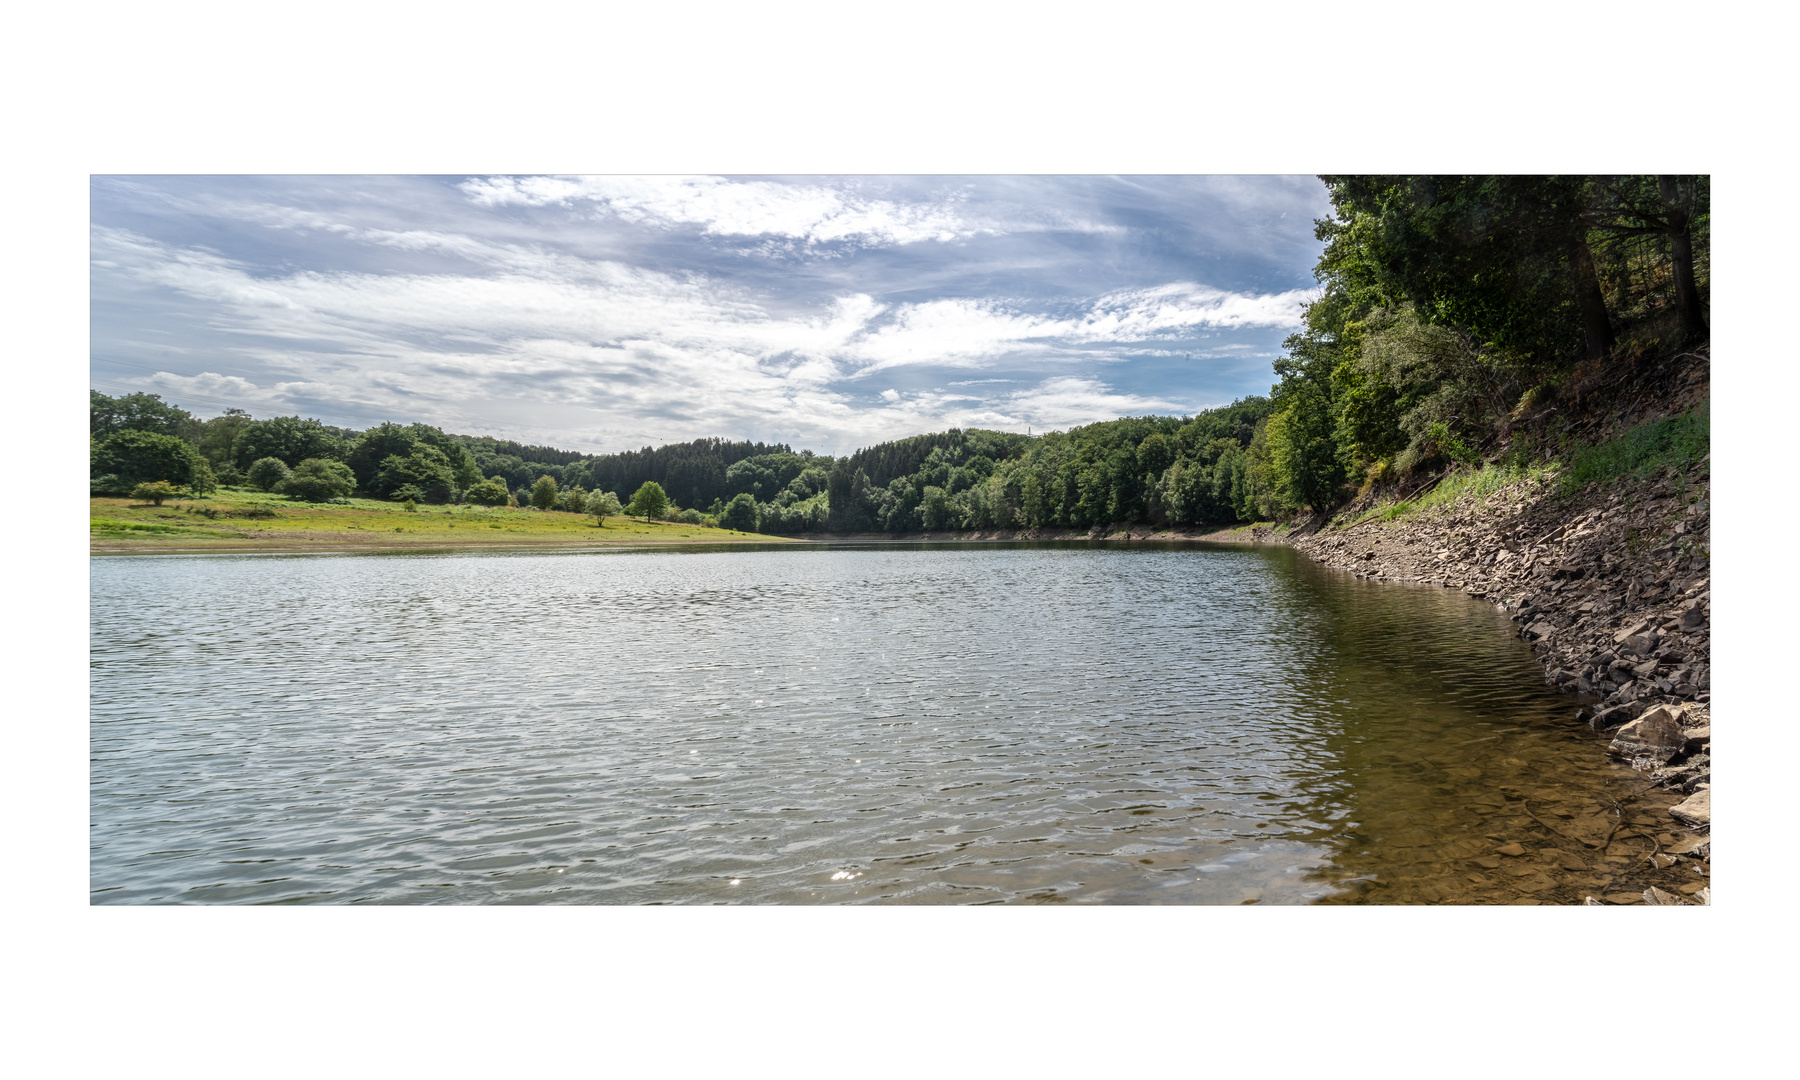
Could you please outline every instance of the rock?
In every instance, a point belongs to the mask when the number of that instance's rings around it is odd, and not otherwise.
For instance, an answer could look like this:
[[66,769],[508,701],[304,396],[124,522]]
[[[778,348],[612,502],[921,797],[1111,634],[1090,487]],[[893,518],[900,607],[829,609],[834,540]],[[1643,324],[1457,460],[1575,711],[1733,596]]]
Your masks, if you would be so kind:
[[1640,619],[1631,623],[1614,635],[1613,640],[1615,644],[1623,644],[1630,638],[1640,634],[1649,629],[1651,622],[1647,619]]
[[1691,855],[1697,858],[1704,859],[1708,857],[1710,848],[1710,837],[1705,835],[1688,835],[1676,839],[1670,844],[1666,845],[1670,853],[1677,855]]
[[1500,860],[1492,857],[1480,857],[1471,860],[1477,865],[1489,870],[1497,869],[1502,865]]
[[1529,639],[1538,639],[1546,637],[1555,630],[1555,626],[1547,621],[1537,621],[1523,631],[1523,635]]
[[1608,903],[1624,905],[1643,903],[1644,899],[1643,894],[1624,892],[1606,894],[1604,898]]
[[1523,846],[1516,842],[1511,842],[1496,849],[1497,853],[1513,857],[1521,856],[1526,854],[1526,850]]
[[1688,610],[1681,619],[1680,624],[1681,629],[1685,631],[1691,631],[1706,625],[1707,621],[1706,613],[1697,606]]
[[1686,743],[1686,736],[1668,709],[1662,706],[1655,706],[1646,711],[1637,719],[1623,726],[1615,737],[1608,749],[1611,756],[1636,763],[1643,761],[1665,764],[1683,749]]
[[1688,728],[1685,732],[1686,742],[1684,746],[1684,752],[1691,754],[1703,747],[1709,746],[1710,740],[1710,726]]
[[1671,808],[1669,812],[1675,819],[1691,826],[1710,826],[1710,788],[1704,788],[1697,791],[1683,802]]
[[1627,638],[1622,642],[1622,646],[1625,651],[1641,657],[1649,657],[1656,649],[1657,639],[1649,633],[1640,633]]
[[1653,886],[1643,892],[1644,902],[1651,905],[1670,906],[1686,906],[1674,895]]

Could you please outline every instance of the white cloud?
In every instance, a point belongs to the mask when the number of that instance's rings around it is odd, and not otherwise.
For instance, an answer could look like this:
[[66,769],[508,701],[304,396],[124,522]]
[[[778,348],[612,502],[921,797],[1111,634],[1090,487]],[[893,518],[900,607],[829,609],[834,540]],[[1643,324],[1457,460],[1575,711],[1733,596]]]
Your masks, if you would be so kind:
[[708,235],[788,238],[809,244],[846,242],[868,245],[958,240],[994,230],[969,222],[960,214],[955,199],[922,204],[859,196],[854,190],[818,185],[733,180],[712,176],[675,177],[583,176],[579,177],[497,177],[466,181],[461,188],[477,204],[487,206],[520,205],[530,207],[592,203],[602,212],[629,222],[660,226],[697,225]]
[[[761,297],[701,274],[681,275],[425,230],[331,229],[347,239],[366,244],[457,252],[475,263],[465,272],[269,271],[210,251],[167,245],[126,230],[95,226],[90,241],[96,295],[173,293],[187,299],[211,332],[232,343],[225,367],[264,375],[158,375],[153,384],[171,397],[240,403],[260,415],[339,408],[350,423],[385,416],[430,422],[471,434],[493,433],[600,451],[735,432],[841,452],[869,442],[953,426],[1054,427],[1132,414],[1186,411],[1182,402],[1121,392],[1090,376],[1056,373],[1024,389],[965,379],[962,393],[882,391],[873,410],[853,383],[885,368],[1029,366],[1106,358],[1107,345],[1220,328],[1296,325],[1306,294],[1248,295],[1183,283],[1109,294],[1053,315],[991,301],[954,297],[892,307],[859,292],[798,313],[773,313]],[[323,228],[319,220],[296,218],[282,227]]]

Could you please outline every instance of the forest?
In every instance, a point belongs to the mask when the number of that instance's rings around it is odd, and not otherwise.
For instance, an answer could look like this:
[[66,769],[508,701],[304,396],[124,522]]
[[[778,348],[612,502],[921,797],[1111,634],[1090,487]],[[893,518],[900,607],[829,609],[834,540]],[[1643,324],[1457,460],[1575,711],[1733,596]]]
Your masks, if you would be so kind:
[[90,391],[91,493],[156,498],[206,495],[221,486],[250,486],[314,502],[362,494],[405,502],[507,504],[581,513],[630,512],[775,534],[1094,526],[1114,523],[1223,524],[1334,509],[1360,494],[1402,488],[1483,462],[1539,460],[1578,451],[1566,417],[1619,370],[1704,343],[1709,335],[1710,180],[1704,176],[1504,176],[1323,176],[1333,209],[1314,229],[1324,248],[1314,272],[1320,289],[1301,330],[1285,340],[1271,392],[1191,415],[1122,418],[1036,436],[959,428],[881,443],[839,458],[777,444],[712,438],[601,456],[389,422],[359,432],[296,416],[257,420],[238,408],[205,420],[148,392],[113,397]]

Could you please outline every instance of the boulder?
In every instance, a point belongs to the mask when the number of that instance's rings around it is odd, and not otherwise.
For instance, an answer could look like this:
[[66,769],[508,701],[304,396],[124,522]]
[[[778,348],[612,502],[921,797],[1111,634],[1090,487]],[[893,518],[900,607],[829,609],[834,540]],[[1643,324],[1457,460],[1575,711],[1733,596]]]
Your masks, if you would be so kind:
[[1652,634],[1647,632],[1633,635],[1627,638],[1622,642],[1622,646],[1625,651],[1640,657],[1649,657],[1655,650],[1657,646],[1657,638]]
[[1613,640],[1615,644],[1624,644],[1629,638],[1641,634],[1651,626],[1649,619],[1638,619],[1625,627],[1615,634]]
[[1658,765],[1665,764],[1682,750],[1686,743],[1686,737],[1675,717],[1668,708],[1659,705],[1648,709],[1637,719],[1623,726],[1609,747],[1609,753],[1614,757],[1631,761],[1639,768],[1645,767],[1639,762],[1653,762]]
[[1686,800],[1670,809],[1671,816],[1685,824],[1697,827],[1710,825],[1710,787],[1698,790]]
[[1695,630],[1707,624],[1707,614],[1697,606],[1688,610],[1682,617],[1680,621],[1680,628],[1687,631]]

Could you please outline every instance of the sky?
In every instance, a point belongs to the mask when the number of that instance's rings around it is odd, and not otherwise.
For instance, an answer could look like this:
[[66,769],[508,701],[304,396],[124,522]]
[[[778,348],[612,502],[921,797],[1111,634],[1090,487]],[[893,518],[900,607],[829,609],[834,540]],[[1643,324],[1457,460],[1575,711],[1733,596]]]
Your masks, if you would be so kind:
[[1188,414],[1269,390],[1282,340],[1299,327],[1319,249],[1312,226],[1330,207],[1315,176],[512,176],[93,176],[90,181],[90,386],[111,395],[145,389],[205,417],[239,406],[257,417],[300,414],[358,430],[390,419],[598,454],[718,435],[841,454],[884,440],[960,426],[1039,432],[1129,415]]

